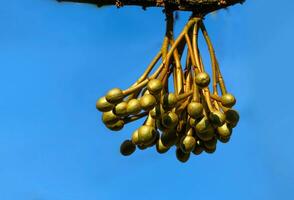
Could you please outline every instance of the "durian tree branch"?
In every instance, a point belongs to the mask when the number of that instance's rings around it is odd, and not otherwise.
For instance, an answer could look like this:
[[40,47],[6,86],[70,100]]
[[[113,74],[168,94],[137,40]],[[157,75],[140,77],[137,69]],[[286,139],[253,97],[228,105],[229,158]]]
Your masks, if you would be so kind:
[[245,0],[58,0],[56,1],[63,2],[67,2],[84,3],[91,4],[95,5],[99,7],[112,5],[115,6],[119,7],[128,6],[140,6],[144,9],[148,8],[149,7],[161,7],[168,8],[173,10],[192,11],[195,13],[198,13],[204,15],[211,12],[237,4],[241,4],[245,2]]

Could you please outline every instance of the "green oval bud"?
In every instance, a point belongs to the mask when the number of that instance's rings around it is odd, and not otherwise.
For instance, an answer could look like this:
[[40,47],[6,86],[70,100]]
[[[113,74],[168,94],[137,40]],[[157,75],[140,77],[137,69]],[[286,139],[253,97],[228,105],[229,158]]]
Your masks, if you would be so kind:
[[157,79],[153,79],[149,81],[147,85],[147,88],[151,95],[152,94],[157,94],[161,92],[163,86],[162,85],[161,81]]
[[115,89],[111,89],[106,95],[106,99],[109,103],[116,104],[122,101],[124,97],[123,91],[122,90],[118,88],[113,88]]
[[200,155],[203,151],[203,149],[199,140],[196,142],[196,144],[194,150],[191,152],[196,155]]
[[175,106],[177,102],[177,98],[175,94],[173,93],[168,93],[170,94],[165,94],[162,98],[162,105],[164,110],[169,110],[175,107]]
[[179,120],[177,114],[173,112],[169,112],[169,113],[163,115],[162,118],[162,125],[167,128],[172,128],[177,126]]
[[155,138],[156,140],[156,130],[151,126],[144,125],[142,126],[138,129],[138,135],[139,143],[142,144],[147,145],[147,146],[151,144],[154,140]]
[[164,131],[168,129],[166,128],[162,125],[162,123],[160,119],[159,119],[157,120],[156,121],[156,128],[160,130],[160,131]]
[[240,118],[238,112],[232,109],[231,109],[225,112],[225,114],[227,123],[231,126],[230,127],[234,128],[238,123]]
[[204,88],[208,86],[210,82],[210,78],[208,74],[204,72],[199,72],[201,73],[196,74],[195,79],[196,84],[201,88]]
[[127,109],[127,113],[134,115],[139,113],[141,111],[141,107],[140,102],[138,99],[132,99],[128,102]]
[[127,115],[128,114],[127,111],[127,107],[128,103],[126,102],[122,102],[118,104],[114,107],[113,112],[115,115],[122,117]]
[[210,148],[210,149],[205,146],[205,141],[203,147],[203,148],[205,152],[211,154],[215,152],[216,150],[216,145],[214,148]]
[[136,148],[136,144],[135,146],[130,140],[127,140],[123,142],[120,147],[120,151],[122,155],[127,156],[128,156],[135,152]]
[[139,141],[138,130],[135,130],[132,135],[132,140],[133,144],[137,144],[136,145],[140,144]]
[[211,139],[211,140],[203,142],[205,148],[209,150],[215,150],[216,148],[217,140],[215,137]]
[[196,145],[196,141],[194,137],[192,136],[186,135],[188,136],[186,136],[182,139],[180,147],[183,152],[188,153],[192,152],[194,149]]
[[196,127],[195,128],[196,134],[201,140],[206,141],[211,140],[215,135],[214,129],[213,128],[209,123],[208,119],[205,117],[203,117],[201,121],[197,123]]
[[98,99],[96,103],[96,107],[99,111],[104,112],[105,112],[109,111],[113,109],[114,105],[108,102],[105,97],[102,97]]
[[112,124],[106,124],[106,127],[111,130],[113,131],[117,131],[121,130],[124,126],[124,124],[125,124],[123,120],[118,120],[118,121]]
[[156,145],[156,149],[158,153],[162,154],[168,151],[169,149],[169,147],[164,146],[161,141],[161,139],[158,139]]
[[185,153],[179,148],[177,148],[176,151],[176,156],[179,161],[183,163],[187,162],[189,160],[190,154],[191,153]]
[[200,103],[196,102],[192,102],[188,104],[187,111],[190,117],[195,118],[193,119],[197,119],[203,116],[203,105]]
[[213,128],[208,128],[208,129],[200,133],[198,132],[196,132],[196,134],[199,138],[200,139],[203,141],[208,141],[212,139],[215,135],[214,130]]
[[225,122],[226,118],[225,114],[224,114],[220,111],[216,110],[216,111],[211,112],[209,118],[210,116],[210,120],[213,125],[218,127],[222,126]]
[[161,141],[164,146],[169,147],[173,146],[176,143],[177,139],[176,131],[173,129],[169,129],[171,130],[167,130],[162,133],[161,137]]
[[224,137],[218,136],[218,140],[223,143],[228,143],[230,140],[230,136],[226,137]]
[[156,100],[154,96],[150,94],[146,94],[142,96],[140,100],[140,104],[142,108],[146,111],[148,111],[154,108],[156,104]]
[[200,133],[205,131],[210,125],[209,121],[205,115],[196,125],[195,128],[196,132],[200,132]]
[[236,102],[236,100],[234,96],[232,94],[228,93],[226,94],[224,94],[221,98],[221,102],[224,107],[230,108],[234,106]]
[[102,120],[104,124],[108,124],[108,125],[116,123],[119,119],[119,117],[114,114],[112,110],[111,111],[105,112],[102,114]]
[[228,127],[226,123],[225,124],[217,128],[217,131],[220,137],[224,137],[225,138],[230,136],[232,131],[232,129]]

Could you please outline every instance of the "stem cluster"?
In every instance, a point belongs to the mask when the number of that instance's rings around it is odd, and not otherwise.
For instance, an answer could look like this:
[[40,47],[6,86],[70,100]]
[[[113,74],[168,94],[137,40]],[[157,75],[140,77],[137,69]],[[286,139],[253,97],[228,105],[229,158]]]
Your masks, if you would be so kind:
[[[121,153],[124,155],[131,155],[137,148],[144,149],[155,146],[158,153],[166,153],[172,146],[176,146],[176,155],[179,161],[186,162],[189,158],[191,153],[198,155],[204,151],[208,153],[213,153],[216,149],[217,141],[228,142],[232,133],[232,129],[237,125],[239,118],[238,112],[232,109],[236,102],[235,96],[227,92],[225,85],[214,50],[213,46],[201,17],[193,14],[177,38],[174,38],[173,30],[174,24],[174,17],[172,11],[166,9],[166,32],[161,49],[155,57],[142,75],[132,86],[125,90],[115,88],[111,90],[97,101],[96,106],[99,111],[103,112],[102,116],[102,120],[109,129],[115,131],[121,130],[126,124],[144,117],[146,118],[142,126],[135,130],[131,138],[123,142],[121,146]],[[210,55],[212,71],[211,76],[206,72],[198,45],[198,39],[200,31],[201,32],[207,44]]]

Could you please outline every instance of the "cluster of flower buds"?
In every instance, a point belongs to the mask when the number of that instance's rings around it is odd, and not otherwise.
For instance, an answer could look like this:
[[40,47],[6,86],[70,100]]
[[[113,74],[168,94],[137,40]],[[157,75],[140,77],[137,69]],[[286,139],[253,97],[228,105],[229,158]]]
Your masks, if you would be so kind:
[[[117,88],[110,90],[105,96],[100,98],[96,104],[97,109],[102,112],[102,120],[106,127],[114,131],[119,131],[128,123],[145,117],[145,120],[141,127],[135,130],[130,138],[122,143],[120,148],[121,154],[127,156],[132,154],[138,148],[142,150],[148,148],[155,146],[158,153],[165,153],[175,145],[177,159],[182,162],[186,162],[192,153],[199,156],[202,152],[213,153],[216,149],[217,141],[225,143],[229,141],[232,133],[232,129],[236,126],[239,120],[239,113],[232,108],[236,102],[235,96],[227,92],[211,42],[201,18],[192,16],[176,40],[173,37],[173,14],[167,16],[167,29],[163,44],[161,49],[142,76],[128,89],[124,90]],[[200,52],[198,46],[198,33],[201,31],[207,44],[211,58],[212,74],[212,78],[205,70]],[[153,70],[157,65],[158,69]],[[160,64],[156,64],[161,60]],[[152,75],[149,74],[154,71]]]

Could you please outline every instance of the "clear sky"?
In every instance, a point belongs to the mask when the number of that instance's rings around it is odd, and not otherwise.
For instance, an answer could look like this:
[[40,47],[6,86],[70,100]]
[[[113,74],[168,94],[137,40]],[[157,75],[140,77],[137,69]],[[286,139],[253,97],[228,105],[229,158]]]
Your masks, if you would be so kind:
[[[173,150],[164,155],[157,154],[154,149],[136,152],[130,157],[122,157],[119,152],[120,143],[129,136],[140,124],[127,125],[121,132],[110,132],[100,122],[101,114],[95,110],[95,101],[108,90],[118,86],[124,89],[134,82],[160,48],[164,32],[164,17],[160,9],[150,9],[145,12],[136,7],[117,9],[113,7],[98,9],[94,6],[65,3],[61,4],[51,0],[10,0],[1,2],[0,13],[0,200],[81,200],[162,199],[241,200],[287,200],[294,199],[294,159],[293,154],[294,128],[293,86],[294,4],[292,0],[277,1],[269,0],[249,1],[243,6],[239,6],[207,16],[205,22],[214,44],[229,91],[236,95],[238,102],[236,108],[240,112],[241,120],[229,144],[219,144],[216,152],[212,155],[204,154],[192,157],[185,165],[177,161]],[[181,13],[176,25],[177,33],[187,20],[188,13]]]

